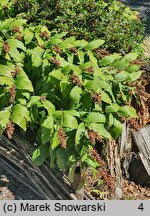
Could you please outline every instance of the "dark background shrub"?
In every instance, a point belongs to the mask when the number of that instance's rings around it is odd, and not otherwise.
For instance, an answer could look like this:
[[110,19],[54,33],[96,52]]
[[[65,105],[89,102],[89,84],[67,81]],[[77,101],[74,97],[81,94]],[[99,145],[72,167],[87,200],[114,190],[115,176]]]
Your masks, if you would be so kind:
[[93,39],[101,38],[105,40],[105,48],[112,52],[118,52],[123,51],[128,52],[137,47],[143,40],[144,27],[143,23],[139,18],[137,13],[131,10],[121,3],[117,1],[113,0],[107,0],[109,1],[101,0],[42,0],[26,0],[28,1],[20,0],[10,0],[7,9],[5,8],[1,16],[5,13],[9,16],[14,16],[21,13],[21,15],[28,19],[28,22],[42,23],[47,25],[51,31],[54,30],[58,32],[67,31],[69,36],[75,36],[79,39],[85,39],[89,41]]

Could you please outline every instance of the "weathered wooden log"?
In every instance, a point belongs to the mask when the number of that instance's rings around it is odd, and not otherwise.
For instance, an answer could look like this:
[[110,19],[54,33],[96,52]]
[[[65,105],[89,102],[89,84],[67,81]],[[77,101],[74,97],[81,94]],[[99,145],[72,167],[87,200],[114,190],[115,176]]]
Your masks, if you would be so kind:
[[[72,192],[72,186],[71,184],[65,175],[57,168],[50,168],[48,163],[46,161],[42,166],[38,167],[33,164],[31,156],[34,148],[35,147],[28,142],[27,142],[18,135],[16,133],[10,141],[4,134],[0,140],[0,159],[7,167],[9,172],[16,177],[20,178],[21,181],[25,184],[29,186],[33,191],[37,190],[37,194],[41,196],[42,199],[51,199],[49,200],[58,199],[76,199],[76,198]],[[10,163],[7,162],[10,161]]]
[[150,125],[148,125],[142,128],[138,131],[133,131],[132,133],[134,141],[137,146],[139,151],[139,155],[142,161],[144,166],[147,171],[147,172],[150,177]]
[[109,140],[107,143],[107,159],[108,167],[110,171],[111,176],[114,178],[115,184],[115,198],[117,199],[121,199],[123,195],[123,189],[122,191],[123,183],[123,179],[121,162],[122,158],[126,157],[130,151],[131,149],[131,134],[128,125],[125,123],[124,122],[122,134],[119,139],[115,140]]

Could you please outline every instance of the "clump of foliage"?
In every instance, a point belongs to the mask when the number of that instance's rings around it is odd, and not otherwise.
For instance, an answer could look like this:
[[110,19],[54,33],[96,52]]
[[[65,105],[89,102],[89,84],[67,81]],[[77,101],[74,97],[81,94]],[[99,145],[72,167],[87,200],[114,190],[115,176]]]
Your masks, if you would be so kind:
[[36,0],[26,0],[28,1],[20,0],[9,0],[5,2],[5,9],[3,9],[3,13],[6,12],[9,14],[9,8],[11,16],[13,12],[14,15],[22,13],[22,16],[26,17],[29,22],[43,23],[47,25],[50,30],[54,30],[58,32],[67,31],[69,36],[74,36],[79,39],[91,40],[100,38],[105,40],[104,47],[113,52],[118,52],[122,51],[129,52],[134,49],[139,49],[139,45],[143,40],[144,27],[143,23],[138,16],[138,12],[133,11],[118,1],[114,0],[104,1],[106,0],[42,0],[44,1]]
[[122,120],[137,117],[135,109],[131,105],[131,95],[137,97],[133,86],[130,84],[140,77],[141,73],[139,66],[134,64],[134,60],[138,57],[136,53],[130,53],[124,56],[116,53],[106,56],[99,60],[96,58],[94,50],[104,44],[104,40],[99,39],[89,42],[82,40],[77,40],[73,37],[66,37],[66,33],[54,34],[48,30],[46,26],[28,26],[25,19],[15,19],[11,18],[0,22],[0,129],[1,135],[5,129],[9,138],[12,138],[16,125],[25,131],[29,128],[33,130],[37,135],[38,147],[33,154],[33,160],[38,165],[42,164],[46,158],[49,158],[51,167],[56,163],[60,168],[68,170],[79,161],[83,167],[90,166],[94,168],[100,166],[97,160],[91,153],[97,141],[112,139],[117,137],[121,134],[122,128]]

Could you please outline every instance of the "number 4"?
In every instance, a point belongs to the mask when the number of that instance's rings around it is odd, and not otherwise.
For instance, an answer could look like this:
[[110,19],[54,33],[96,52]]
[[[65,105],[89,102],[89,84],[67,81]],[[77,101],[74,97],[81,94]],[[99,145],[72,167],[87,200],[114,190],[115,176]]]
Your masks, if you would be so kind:
[[141,203],[138,208],[139,210],[143,211],[144,210],[143,203]]

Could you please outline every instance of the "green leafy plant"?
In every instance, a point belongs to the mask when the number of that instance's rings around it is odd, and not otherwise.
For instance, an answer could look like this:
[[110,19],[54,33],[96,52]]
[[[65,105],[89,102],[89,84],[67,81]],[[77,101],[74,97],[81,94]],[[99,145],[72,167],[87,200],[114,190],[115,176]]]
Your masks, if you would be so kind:
[[75,37],[66,37],[66,33],[55,34],[49,31],[46,26],[31,26],[26,24],[26,20],[10,18],[0,22],[0,127],[1,135],[5,129],[8,137],[12,137],[16,125],[25,131],[29,128],[35,132],[38,145],[37,149],[33,152],[33,160],[37,165],[41,165],[49,157],[51,167],[56,163],[60,169],[68,170],[80,161],[81,165],[84,167],[90,166],[96,169],[99,165],[96,159],[92,157],[91,151],[94,147],[97,141],[113,139],[119,136],[122,131],[122,120],[136,117],[136,110],[130,105],[131,101],[131,95],[135,94],[134,89],[130,84],[139,78],[142,73],[134,62],[138,55],[135,53],[130,53],[124,56],[120,54],[115,53],[98,60],[94,50],[103,45],[105,41],[100,39],[89,42],[82,40],[76,40]]

